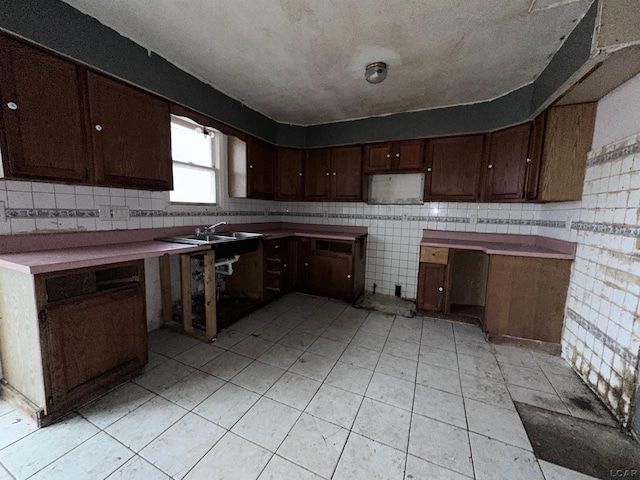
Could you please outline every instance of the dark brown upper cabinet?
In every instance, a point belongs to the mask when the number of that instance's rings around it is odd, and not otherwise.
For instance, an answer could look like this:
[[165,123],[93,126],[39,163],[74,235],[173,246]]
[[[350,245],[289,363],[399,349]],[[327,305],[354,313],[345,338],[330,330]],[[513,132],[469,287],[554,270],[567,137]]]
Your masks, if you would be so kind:
[[308,201],[326,201],[330,200],[331,194],[331,149],[327,148],[307,150],[304,161],[304,198]]
[[364,200],[362,166],[362,148],[359,146],[350,146],[346,147],[337,147],[331,149],[331,199],[335,201],[347,202],[348,201],[359,201]]
[[83,100],[81,73],[76,65],[40,50],[0,36],[0,78],[2,105],[2,126],[4,130],[3,155],[4,176],[8,178],[21,178],[86,183],[90,181],[93,168],[87,150],[84,119],[85,115]]
[[98,184],[130,188],[137,188],[153,190],[172,190],[172,168],[170,138],[170,116],[168,104],[137,89],[94,73],[88,71],[87,75],[90,115],[90,130],[96,170],[96,180]]
[[304,154],[303,150],[290,148],[278,147],[277,150],[276,176],[276,187],[275,198],[279,200],[285,200],[296,201],[304,199],[304,190],[303,161]]
[[449,137],[426,140],[425,181],[424,201],[465,201],[469,202],[478,200],[480,191],[480,177],[485,139],[485,135],[470,135],[466,136]]
[[529,141],[532,128],[532,122],[488,134],[488,141],[484,185],[484,201],[515,201],[524,199],[525,189],[525,177],[528,163]]
[[582,197],[588,152],[591,151],[597,107],[597,102],[580,104],[550,107],[546,113],[546,118],[542,151],[539,176],[537,180],[538,190],[535,194],[528,188],[528,198],[534,198],[541,202],[580,200]]
[[312,201],[339,201],[343,202],[354,201],[362,201],[364,197],[362,167],[362,149],[359,145],[324,149],[316,149],[307,151],[305,162],[305,200]]
[[371,174],[379,173],[410,172],[421,171],[424,165],[424,141],[420,139],[418,140],[412,140],[389,142],[366,145],[364,151],[364,173]]
[[249,137],[247,149],[247,164],[248,168],[247,179],[247,194],[248,198],[261,199],[274,199],[275,195],[275,177],[276,149],[273,145],[253,137]]

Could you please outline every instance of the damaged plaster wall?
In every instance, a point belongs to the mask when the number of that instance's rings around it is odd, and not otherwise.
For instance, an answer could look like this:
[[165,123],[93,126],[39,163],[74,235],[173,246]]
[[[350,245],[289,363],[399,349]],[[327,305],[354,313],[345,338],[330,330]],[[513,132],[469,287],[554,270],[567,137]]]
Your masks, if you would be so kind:
[[563,337],[563,354],[587,383],[601,398],[623,424],[628,425],[632,419],[635,393],[638,383],[638,359],[640,344],[640,238],[637,233],[640,228],[640,102],[640,76],[636,76],[599,101],[593,149],[588,158],[583,199],[577,213],[578,246],[568,296]]

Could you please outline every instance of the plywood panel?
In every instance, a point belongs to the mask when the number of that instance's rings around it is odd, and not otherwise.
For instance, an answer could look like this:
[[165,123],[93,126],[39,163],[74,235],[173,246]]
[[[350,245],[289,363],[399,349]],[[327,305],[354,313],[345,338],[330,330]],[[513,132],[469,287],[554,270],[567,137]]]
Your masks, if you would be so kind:
[[37,304],[34,296],[35,289],[34,276],[3,268],[0,268],[0,353],[4,378],[14,388],[33,402],[40,408],[45,408],[45,391],[43,381],[43,374]]
[[571,261],[552,259],[495,255],[490,259],[487,289],[485,328],[490,335],[504,335],[554,343],[560,343],[564,314],[564,310],[570,275]]

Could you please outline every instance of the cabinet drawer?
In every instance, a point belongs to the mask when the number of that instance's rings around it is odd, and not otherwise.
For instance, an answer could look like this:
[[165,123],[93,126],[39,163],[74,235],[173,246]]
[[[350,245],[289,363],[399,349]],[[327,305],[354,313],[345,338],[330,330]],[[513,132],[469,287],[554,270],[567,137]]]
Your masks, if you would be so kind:
[[281,253],[285,250],[286,243],[286,239],[282,239],[278,240],[273,240],[266,242],[265,251],[267,257],[279,257]]
[[420,252],[420,262],[427,263],[431,263],[447,265],[448,261],[449,253],[449,248],[443,247],[432,247],[422,246]]

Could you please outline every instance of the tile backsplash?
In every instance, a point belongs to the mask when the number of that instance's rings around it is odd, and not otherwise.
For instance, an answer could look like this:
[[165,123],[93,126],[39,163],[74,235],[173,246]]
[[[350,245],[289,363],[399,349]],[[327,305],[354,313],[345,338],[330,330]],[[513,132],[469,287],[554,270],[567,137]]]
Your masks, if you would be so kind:
[[[432,202],[421,205],[380,206],[363,203],[279,202],[243,199],[226,199],[223,207],[181,209],[168,207],[168,193],[97,187],[74,186],[5,180],[0,182],[0,199],[7,206],[5,222],[0,221],[0,234],[41,233],[56,231],[86,231],[167,227],[188,225],[201,226],[224,220],[233,223],[243,223],[273,221],[290,221],[306,223],[367,226],[369,230],[367,258],[366,289],[385,294],[393,294],[397,285],[401,285],[404,298],[416,298],[419,242],[424,228],[444,230],[521,234],[539,234],[567,240],[576,240],[577,230],[569,228],[567,222],[577,219],[580,203],[576,202],[555,204],[483,203],[460,203]],[[130,218],[126,220],[100,220],[99,207],[127,207]]]

